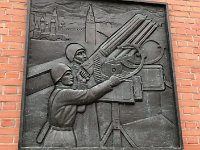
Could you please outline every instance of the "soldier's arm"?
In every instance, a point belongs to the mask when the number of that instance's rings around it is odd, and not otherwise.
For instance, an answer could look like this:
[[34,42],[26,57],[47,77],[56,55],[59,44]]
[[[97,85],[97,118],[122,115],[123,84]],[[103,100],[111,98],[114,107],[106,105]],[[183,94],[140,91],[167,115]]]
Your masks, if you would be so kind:
[[104,82],[97,85],[90,89],[86,90],[74,90],[70,89],[62,90],[58,96],[59,100],[59,101],[67,105],[82,105],[89,104],[97,100],[109,92],[112,91],[113,87],[116,86],[122,82],[116,77],[111,77],[109,80],[105,81]]

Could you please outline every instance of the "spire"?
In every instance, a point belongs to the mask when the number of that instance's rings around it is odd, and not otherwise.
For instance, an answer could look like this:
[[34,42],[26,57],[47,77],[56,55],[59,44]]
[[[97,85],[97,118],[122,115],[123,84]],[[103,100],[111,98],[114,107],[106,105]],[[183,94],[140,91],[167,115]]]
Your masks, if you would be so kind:
[[88,10],[86,17],[86,22],[85,26],[86,24],[85,29],[86,29],[85,32],[85,41],[88,43],[95,45],[96,43],[96,26],[94,12],[92,6],[92,4],[90,4]]
[[43,16],[40,20],[40,22],[41,32],[45,32],[45,20]]
[[56,17],[57,17],[57,8],[55,7],[53,11],[53,15],[51,16]]
[[[55,21],[55,26],[57,31],[58,31],[59,25],[58,14],[56,6],[53,11],[52,17],[53,19],[52,18],[51,23],[54,18]],[[54,24],[54,21],[53,22]]]
[[96,23],[95,22],[94,12],[93,9],[92,4],[90,4],[89,7],[86,18],[86,22]]
[[40,30],[39,23],[40,22],[36,21],[35,28],[38,32]]
[[42,16],[40,22],[45,22],[44,16],[43,18]]

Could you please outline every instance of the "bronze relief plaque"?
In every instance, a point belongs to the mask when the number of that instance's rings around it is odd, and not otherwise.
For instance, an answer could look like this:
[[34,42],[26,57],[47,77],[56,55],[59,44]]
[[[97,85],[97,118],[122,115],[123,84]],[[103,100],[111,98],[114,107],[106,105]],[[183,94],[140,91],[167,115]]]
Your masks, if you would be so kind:
[[109,1],[97,0],[30,0],[29,19],[27,42],[27,60],[25,73],[26,75],[24,87],[19,148],[22,150],[74,150],[164,150],[183,150],[177,102],[177,97],[173,67],[172,53],[168,20],[167,4],[162,3],[156,4],[130,1],[110,0]]

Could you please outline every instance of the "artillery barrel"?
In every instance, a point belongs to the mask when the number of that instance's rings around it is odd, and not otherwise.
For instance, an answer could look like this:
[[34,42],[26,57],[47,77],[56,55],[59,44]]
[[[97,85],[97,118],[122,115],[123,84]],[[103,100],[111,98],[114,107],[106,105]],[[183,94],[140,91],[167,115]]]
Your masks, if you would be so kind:
[[148,17],[140,14],[137,14],[127,22],[118,30],[114,33],[100,46],[97,49],[90,57],[87,61],[82,64],[82,67],[86,70],[91,74],[92,72],[87,70],[89,70],[93,64],[93,60],[94,58],[97,54],[101,54],[100,58],[101,57],[106,57],[110,55],[110,54],[117,49],[117,46],[121,45],[140,25],[144,22],[144,21]]

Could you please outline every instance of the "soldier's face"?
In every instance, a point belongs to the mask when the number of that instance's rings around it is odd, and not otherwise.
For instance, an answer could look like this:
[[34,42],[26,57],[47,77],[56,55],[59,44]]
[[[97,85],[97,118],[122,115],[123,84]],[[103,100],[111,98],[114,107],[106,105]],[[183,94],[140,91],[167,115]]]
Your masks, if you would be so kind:
[[87,60],[86,50],[85,49],[81,49],[77,51],[74,57],[74,61],[77,61],[78,63],[82,63]]
[[68,86],[69,86],[73,85],[74,81],[74,78],[72,74],[72,71],[67,71],[63,76],[61,80],[62,84]]

